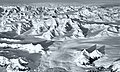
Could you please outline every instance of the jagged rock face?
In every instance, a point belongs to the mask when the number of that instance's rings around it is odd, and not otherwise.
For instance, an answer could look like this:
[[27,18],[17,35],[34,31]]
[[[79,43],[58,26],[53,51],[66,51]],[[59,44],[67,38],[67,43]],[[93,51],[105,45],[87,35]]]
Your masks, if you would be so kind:
[[[72,6],[64,7],[57,7],[53,8],[47,7],[37,7],[31,6],[27,5],[29,6],[24,6],[18,7],[20,6],[14,6],[6,7],[2,6],[0,10],[1,10],[1,14],[3,14],[1,18],[1,25],[0,23],[1,28],[0,29],[1,33],[6,32],[6,33],[11,32],[15,33],[15,36],[20,35],[39,35],[40,38],[42,38],[50,40],[54,40],[64,37],[62,38],[69,37],[65,39],[72,38],[95,37],[114,36],[119,36],[120,34],[119,18],[119,7],[105,8],[103,8],[99,6],[91,6],[71,7]],[[75,27],[75,25],[79,27],[80,28]],[[66,35],[66,33],[69,33],[69,35]],[[72,31],[72,32],[69,31],[73,30]],[[13,37],[12,35],[11,37]],[[47,37],[49,38],[46,38]]]

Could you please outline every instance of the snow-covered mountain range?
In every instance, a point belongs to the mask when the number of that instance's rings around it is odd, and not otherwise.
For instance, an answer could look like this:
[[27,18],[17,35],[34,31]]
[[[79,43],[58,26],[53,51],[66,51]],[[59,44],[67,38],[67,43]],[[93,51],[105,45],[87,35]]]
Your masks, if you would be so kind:
[[[27,5],[6,5],[0,6],[0,66],[6,68],[7,72],[36,72],[36,68],[40,65],[39,63],[42,59],[46,58],[46,60],[52,58],[48,58],[52,52],[55,52],[51,50],[58,47],[57,46],[58,44],[64,41],[78,39],[100,38],[108,37],[119,37],[120,35],[120,6],[112,6],[92,5],[80,5],[74,6],[70,5],[64,6],[57,6],[52,5],[44,6],[32,4],[30,5],[31,4]],[[97,59],[102,58],[105,54],[105,50],[104,52],[105,45],[98,49],[95,49],[96,45],[91,48],[87,49],[84,49],[79,55],[77,63],[78,67],[80,65],[81,67],[80,62],[82,65],[87,64],[92,66],[93,68],[94,64],[93,61],[92,62],[88,64],[91,60],[97,60]],[[40,67],[46,67],[40,70],[44,70],[46,71],[45,72],[49,72],[48,70],[52,70],[52,68],[48,68],[53,66],[52,63],[48,62],[44,62],[43,66]],[[120,70],[120,66],[119,63],[115,63],[120,61],[119,60],[112,64],[110,69],[116,72]],[[68,72],[67,69],[63,69],[58,67],[52,67],[56,69],[54,70],[61,69],[65,72]],[[59,51],[52,56],[54,56],[59,53]],[[51,45],[51,49],[49,48]],[[103,53],[102,51],[101,49],[103,49]],[[47,66],[44,64],[48,64]],[[44,71],[40,71],[40,72],[44,72]]]
[[56,7],[49,5],[51,6],[45,6],[28,5],[25,5],[21,6],[1,6],[0,9],[1,12],[0,13],[1,16],[0,21],[0,34],[4,37],[13,38],[18,36],[19,35],[31,35],[37,38],[42,38],[48,40],[67,40],[81,38],[97,37],[112,36],[120,36],[120,23],[119,25],[120,17],[120,8],[119,6],[111,7],[93,6],[56,6]]

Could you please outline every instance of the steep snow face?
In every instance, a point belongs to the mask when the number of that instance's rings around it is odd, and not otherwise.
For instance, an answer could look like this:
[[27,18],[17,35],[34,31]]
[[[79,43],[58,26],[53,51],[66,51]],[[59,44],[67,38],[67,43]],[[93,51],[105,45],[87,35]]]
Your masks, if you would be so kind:
[[22,24],[20,23],[18,23],[18,25],[17,34],[20,35],[21,33],[21,28]]
[[5,66],[11,63],[9,61],[6,57],[1,56],[0,57],[0,66],[6,67]]
[[85,63],[85,64],[90,60],[87,59],[87,55],[89,58],[89,54],[85,49],[81,52],[80,59],[81,64]]
[[81,66],[85,64],[89,63],[89,53],[84,49],[85,50],[81,51],[80,55],[75,61],[78,66]]
[[95,57],[99,58],[97,57],[102,57],[104,55],[102,53],[97,50],[94,50],[91,54],[90,52],[90,57],[94,59]]
[[42,36],[39,37],[41,38],[49,40],[51,40],[52,36],[53,37],[50,31],[45,32]]
[[120,72],[120,60],[118,61],[113,62],[112,66],[113,64],[112,69],[114,72]]
[[85,8],[81,11],[80,11],[82,15],[86,17],[95,16],[95,14],[89,11],[89,10]]

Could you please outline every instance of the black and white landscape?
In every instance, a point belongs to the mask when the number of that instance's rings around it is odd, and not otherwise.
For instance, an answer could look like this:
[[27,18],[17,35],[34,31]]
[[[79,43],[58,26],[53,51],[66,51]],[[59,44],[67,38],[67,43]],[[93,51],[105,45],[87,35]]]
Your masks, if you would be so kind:
[[118,4],[103,4],[95,5],[89,4],[91,5],[83,4],[78,4],[46,3],[32,3],[28,4],[22,4],[14,5],[4,4],[0,6],[0,72],[120,72],[120,5]]

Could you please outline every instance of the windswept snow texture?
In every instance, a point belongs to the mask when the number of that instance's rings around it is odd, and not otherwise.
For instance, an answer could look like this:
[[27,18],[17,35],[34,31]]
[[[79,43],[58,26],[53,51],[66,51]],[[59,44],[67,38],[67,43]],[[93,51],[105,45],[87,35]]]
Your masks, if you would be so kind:
[[34,4],[4,5],[0,6],[0,72],[55,72],[120,72],[120,5],[73,5],[58,4],[60,5],[54,4],[48,4],[42,3],[44,4],[32,3]]

